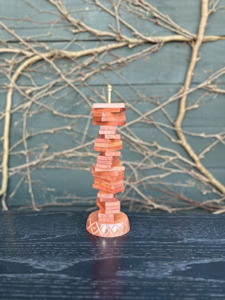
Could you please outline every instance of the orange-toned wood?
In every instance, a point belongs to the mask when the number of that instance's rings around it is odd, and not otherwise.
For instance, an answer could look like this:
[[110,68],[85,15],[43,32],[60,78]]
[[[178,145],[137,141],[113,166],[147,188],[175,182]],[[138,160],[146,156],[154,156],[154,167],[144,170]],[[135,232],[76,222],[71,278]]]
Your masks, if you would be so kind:
[[111,167],[113,165],[109,164],[105,164],[107,163],[102,164],[98,163],[96,165],[97,168],[106,169]]
[[123,110],[122,108],[102,108],[94,109],[93,107],[92,112],[92,113],[99,112],[119,112]]
[[94,178],[93,188],[99,189],[97,196],[97,205],[100,210],[94,212],[89,215],[87,222],[87,230],[92,234],[104,237],[114,237],[124,235],[130,230],[128,217],[120,211],[120,202],[114,195],[124,190],[123,181],[125,167],[120,165],[120,149],[122,149],[122,143],[120,134],[117,133],[117,126],[125,124],[125,112],[126,108],[124,103],[95,103],[92,110],[93,116],[93,125],[100,125],[100,129],[98,135],[99,138],[95,139],[94,149],[100,153],[97,158],[97,163],[91,167]]
[[112,156],[107,157],[104,155],[98,155],[97,158],[97,160],[110,161],[112,161],[114,157]]
[[[104,164],[98,163],[96,165],[97,170],[98,169],[103,169],[107,171],[109,168],[113,168],[113,166],[114,165],[110,164],[102,163]],[[97,174],[99,173],[98,171]]]
[[101,135],[112,134],[117,134],[117,131],[115,130],[99,130],[99,134]]
[[[116,124],[114,125],[116,125],[118,121],[118,123],[123,122],[127,119],[123,117],[124,118],[117,117],[113,118],[115,117],[93,117],[93,122],[103,122],[103,123],[108,122],[106,123],[111,122],[115,122]],[[102,125],[104,124],[100,124]]]
[[99,152],[101,153],[104,153],[106,151],[111,151],[109,150],[113,151],[122,149],[122,144],[118,146],[103,148],[105,147],[96,147],[95,145],[94,150]]
[[98,165],[110,165],[111,167],[118,166],[120,165],[120,161],[119,157],[106,157],[102,155],[98,155],[100,156],[97,156],[97,162],[96,167],[101,167]]
[[93,105],[93,109],[98,108],[124,108],[126,107],[125,103],[109,103],[111,104],[107,103],[94,103]]
[[97,143],[111,144],[116,142],[120,142],[122,140],[118,139],[112,139],[100,138],[96,138],[95,141]]
[[100,130],[104,130],[102,131],[107,130],[105,131],[110,130],[112,131],[117,130],[117,126],[100,126]]
[[99,147],[103,148],[102,147],[106,149],[107,150],[113,147],[122,146],[122,141],[115,141],[111,142],[113,141],[107,142],[107,140],[104,144],[104,142],[95,142],[94,147]]
[[101,119],[103,120],[104,118],[109,119],[111,119],[111,121],[118,120],[122,120],[126,119],[125,114],[125,112],[113,113],[109,113],[109,112],[107,113],[102,113]]
[[97,166],[95,164],[92,170],[92,171],[97,172],[109,172],[110,175],[110,172],[113,173],[117,174],[115,173],[117,172],[124,171],[125,169],[125,167],[120,165],[116,166],[113,167],[106,170],[105,169],[103,170],[99,168],[95,167]]
[[107,151],[103,154],[106,156],[120,156],[121,153],[118,151]]
[[99,181],[95,179],[94,182],[93,186],[94,185],[100,187],[100,189],[101,189],[108,192],[109,190],[111,194],[112,192],[115,193],[114,191],[118,189],[122,189],[124,188],[123,183],[119,183],[114,185],[115,184],[109,184],[102,181]]
[[97,200],[97,206],[99,207],[100,211],[100,213],[105,213],[105,207],[103,203],[104,202],[101,202]]
[[[110,169],[104,169],[103,168],[99,169],[100,170],[102,171],[93,171],[92,172],[92,173],[94,177],[105,178],[106,180],[110,180],[113,181],[118,179],[119,181],[119,178],[123,179],[124,177],[124,171],[116,172],[118,171],[111,172],[107,171]],[[95,169],[99,170],[97,169],[99,168],[97,168]]]
[[105,213],[99,212],[98,215],[98,221],[102,223],[113,223],[114,221],[114,213],[107,214]]
[[101,202],[110,202],[115,201],[115,202],[119,200],[116,198],[110,198],[98,197],[97,200],[99,200]]
[[101,180],[102,180],[106,183],[111,184],[109,183],[114,183],[120,181],[124,179],[124,176],[120,176],[115,178],[109,177],[104,177],[94,176],[94,179]]
[[100,156],[97,156],[97,163],[104,164],[111,164],[113,166],[118,166],[120,164],[120,160],[119,157],[106,157],[102,155],[98,155]]
[[116,180],[118,176],[119,177],[124,176],[124,172],[123,170],[121,171],[108,171],[111,169],[104,169],[95,167],[95,170],[92,171],[92,173],[94,177],[98,177],[103,178],[108,177],[108,179],[112,180]]
[[112,221],[105,222],[101,220],[101,222],[98,218],[99,211],[95,211],[90,214],[87,221],[87,231],[92,234],[97,236],[104,237],[116,237],[121,236],[129,232],[130,228],[129,221],[127,215],[122,212],[114,214],[114,219],[113,223]]
[[100,180],[95,178],[94,180],[94,184],[100,186],[104,189],[105,188],[114,190],[115,189],[122,188],[123,186],[123,180],[119,181],[115,181],[111,183],[108,183],[103,180],[104,179]]
[[93,176],[103,177],[106,176],[113,178],[115,178],[119,176],[123,176],[124,174],[124,170],[118,171],[114,170],[114,171],[109,170],[111,169],[104,169],[95,167],[94,171],[93,169],[92,172]]
[[111,202],[101,202],[98,197],[97,200],[97,205],[100,209],[100,212],[103,213],[116,213],[120,212],[120,202],[119,200]]
[[103,184],[106,186],[112,186],[110,187],[115,186],[115,187],[118,186],[122,186],[123,184],[123,180],[119,180],[111,181],[109,184],[108,182],[103,179],[105,178],[96,178],[95,176],[94,181],[95,183],[100,185]]
[[105,136],[105,139],[110,139],[114,140],[115,139],[119,139],[117,140],[121,139],[121,138],[120,134],[105,134],[104,138]]
[[125,113],[124,111],[120,112],[99,112],[93,111],[93,120],[94,118],[97,122],[98,119],[102,119],[102,121],[104,121],[103,118],[110,119],[110,121],[118,120],[122,120],[125,119]]
[[114,194],[106,193],[102,191],[101,191],[97,193],[97,197],[112,198],[114,198]]
[[96,189],[100,189],[99,190],[101,189],[106,192],[109,193],[114,193],[114,194],[124,191],[124,187],[114,189],[110,188],[107,188],[100,185],[93,184],[92,187]]
[[125,125],[125,120],[123,121],[107,121],[109,122],[97,121],[93,120],[93,125],[113,125],[118,126]]
[[120,201],[117,199],[118,200],[104,203],[104,206],[107,207],[113,207],[117,208],[120,207]]

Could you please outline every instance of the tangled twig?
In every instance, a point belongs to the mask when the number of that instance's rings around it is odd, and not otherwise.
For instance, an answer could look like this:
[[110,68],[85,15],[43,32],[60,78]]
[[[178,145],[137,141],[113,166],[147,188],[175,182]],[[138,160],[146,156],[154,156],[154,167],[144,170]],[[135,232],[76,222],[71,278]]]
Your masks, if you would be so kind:
[[[91,104],[95,101],[105,101],[105,94],[87,81],[101,75],[109,82],[105,72],[110,72],[123,80],[136,99],[130,104],[119,91],[119,86],[113,90],[121,101],[125,101],[133,117],[124,126],[119,129],[127,148],[139,157],[139,162],[131,161],[122,161],[127,168],[126,190],[121,198],[129,204],[130,209],[161,209],[170,212],[182,209],[200,208],[217,213],[225,212],[224,205],[225,186],[201,163],[202,158],[216,147],[224,144],[225,132],[211,134],[190,132],[181,128],[187,111],[197,108],[209,93],[224,94],[225,90],[218,86],[217,80],[225,73],[225,66],[216,71],[203,82],[191,87],[192,77],[197,64],[199,49],[203,43],[225,40],[225,36],[204,34],[209,15],[216,12],[217,1],[208,7],[208,0],[202,0],[202,7],[198,33],[193,33],[183,28],[169,17],[144,0],[127,1],[116,1],[110,9],[99,0],[93,0],[93,4],[103,13],[114,19],[116,25],[109,24],[108,30],[96,29],[70,14],[60,0],[49,0],[50,5],[59,13],[60,20],[68,24],[76,39],[81,34],[88,34],[97,42],[96,46],[80,50],[52,49],[44,42],[34,43],[27,40],[0,21],[1,28],[12,36],[20,44],[17,48],[6,43],[0,50],[2,57],[2,72],[8,79],[5,111],[0,113],[0,121],[4,119],[2,162],[2,183],[0,191],[3,210],[7,210],[6,199],[9,179],[16,175],[21,177],[11,192],[9,198],[15,196],[21,186],[27,182],[33,210],[49,204],[37,205],[35,201],[34,177],[31,172],[38,169],[90,170],[90,160],[96,156],[89,147],[93,145],[94,137],[90,134]],[[157,96],[152,98],[128,82],[118,70],[122,69],[136,61],[145,59],[157,52],[168,42],[187,43],[191,45],[192,52],[183,87],[163,101]],[[63,134],[64,132],[69,135],[75,134],[81,138],[73,138],[75,145],[49,154],[50,143],[29,147],[28,141],[41,136]],[[150,36],[141,32],[122,17],[121,10],[133,16],[169,30],[171,34],[167,36]],[[68,122],[33,133],[28,124],[28,119],[46,111],[56,117]],[[54,107],[62,97],[67,95],[67,87],[80,96],[74,105],[80,106],[87,105],[88,111],[74,115]],[[58,77],[40,86],[36,84],[32,71],[45,63]],[[150,126],[170,142],[170,146],[165,146],[154,138],[150,141],[144,138],[133,130],[137,125],[144,128]],[[22,123],[22,137],[9,147],[12,115],[22,113],[22,118],[16,121],[17,125]],[[183,194],[179,188],[199,188],[202,195],[213,194],[211,200],[207,199],[201,203]],[[68,205],[80,202],[80,198],[75,195],[64,195],[63,197],[55,196],[49,205]],[[212,141],[201,150],[200,154],[196,154],[187,139],[187,135],[202,139],[207,139]],[[198,98],[194,104],[188,105],[188,97],[201,89],[205,93]],[[170,114],[168,108],[176,102],[180,104],[175,120]],[[9,156],[14,157],[24,157],[25,161],[9,167]],[[70,60],[72,63],[69,72],[56,63],[62,60]],[[32,87],[26,87],[18,83],[22,75],[31,81]],[[169,181],[172,176],[188,176],[189,180],[183,182]],[[25,100],[13,106],[13,95],[15,91]],[[136,104],[147,102],[150,108],[146,111]],[[157,113],[163,113],[166,122],[157,119]],[[86,122],[81,130],[77,125],[80,119]],[[119,49],[125,49],[130,52],[121,57]],[[82,89],[90,91],[93,96],[89,97]],[[186,150],[187,157],[180,150],[180,145]],[[144,192],[150,189],[154,192],[151,196]],[[10,61],[4,58],[4,54],[11,55]],[[46,191],[54,192],[54,188],[45,187]],[[93,203],[92,197],[86,197],[86,201]],[[57,202],[63,199],[69,202]],[[62,93],[59,98],[56,93]]]

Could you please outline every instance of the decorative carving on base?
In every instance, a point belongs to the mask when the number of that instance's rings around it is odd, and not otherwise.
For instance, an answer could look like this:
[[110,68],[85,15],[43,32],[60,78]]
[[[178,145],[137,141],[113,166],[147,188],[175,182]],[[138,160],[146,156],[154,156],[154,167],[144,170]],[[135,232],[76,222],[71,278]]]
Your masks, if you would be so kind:
[[98,219],[98,215],[99,211],[93,211],[89,216],[87,220],[87,231],[92,234],[97,236],[104,237],[116,237],[124,235],[129,232],[130,229],[129,220],[126,214],[122,212],[120,212],[114,215],[114,222],[112,223],[104,223],[99,221]]

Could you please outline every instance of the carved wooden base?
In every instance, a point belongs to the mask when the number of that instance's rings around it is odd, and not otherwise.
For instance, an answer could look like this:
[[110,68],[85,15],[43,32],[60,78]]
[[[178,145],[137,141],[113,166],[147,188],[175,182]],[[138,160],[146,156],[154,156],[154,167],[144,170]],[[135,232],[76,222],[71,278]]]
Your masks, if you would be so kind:
[[116,213],[114,216],[114,222],[111,223],[107,222],[100,222],[98,219],[98,215],[99,211],[95,211],[90,214],[88,218],[86,227],[88,232],[94,235],[102,237],[116,237],[124,235],[129,232],[130,229],[129,220],[126,214],[122,212]]

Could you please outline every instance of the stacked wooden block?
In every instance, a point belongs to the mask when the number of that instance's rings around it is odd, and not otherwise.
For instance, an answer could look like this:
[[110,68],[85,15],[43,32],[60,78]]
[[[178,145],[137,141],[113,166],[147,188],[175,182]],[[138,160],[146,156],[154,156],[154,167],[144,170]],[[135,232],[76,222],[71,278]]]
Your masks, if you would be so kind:
[[93,165],[92,172],[94,179],[93,187],[99,190],[97,197],[97,205],[100,209],[98,215],[98,221],[102,223],[113,223],[115,218],[115,214],[120,213],[120,201],[116,198],[115,194],[124,190],[123,181],[125,168],[120,165],[120,149],[122,149],[122,143],[120,135],[117,132],[117,126],[125,124],[125,110],[126,112],[125,104],[121,103],[105,104],[107,103],[95,103],[92,110],[93,116],[93,125],[100,125],[100,128],[98,136],[95,140],[94,150],[98,151],[100,153],[97,157],[97,164]]

